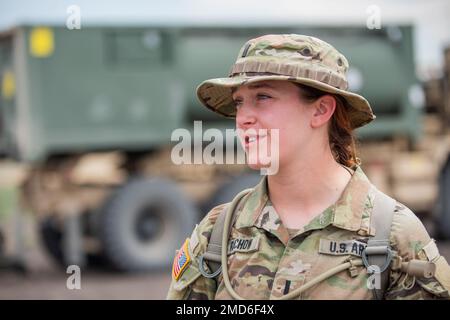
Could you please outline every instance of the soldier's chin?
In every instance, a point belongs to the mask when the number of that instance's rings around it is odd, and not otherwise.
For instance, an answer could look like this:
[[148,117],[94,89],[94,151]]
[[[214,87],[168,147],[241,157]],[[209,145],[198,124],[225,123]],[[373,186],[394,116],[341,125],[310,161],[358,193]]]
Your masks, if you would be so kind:
[[259,170],[263,168],[264,166],[258,163],[249,163],[247,164],[250,169],[255,170]]
[[265,168],[269,168],[270,167],[270,163],[264,163],[258,160],[258,159],[251,161],[250,160],[252,159],[247,159],[247,164],[250,169],[256,170],[260,170]]

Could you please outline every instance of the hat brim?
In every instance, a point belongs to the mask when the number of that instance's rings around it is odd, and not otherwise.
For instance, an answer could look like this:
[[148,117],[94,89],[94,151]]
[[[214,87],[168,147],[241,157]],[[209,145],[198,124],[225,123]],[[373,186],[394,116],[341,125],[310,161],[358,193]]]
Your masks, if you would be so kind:
[[345,99],[351,124],[354,129],[362,126],[372,121],[375,117],[368,101],[363,97],[357,94],[348,91],[342,90],[318,81],[306,78],[295,78],[290,76],[276,75],[268,75],[248,76],[240,75],[240,76],[210,79],[203,82],[197,87],[197,95],[201,103],[206,107],[217,113],[233,119],[236,115],[236,109],[232,97],[232,89],[245,84],[263,81],[276,80],[283,80],[302,84],[333,94],[339,95]]

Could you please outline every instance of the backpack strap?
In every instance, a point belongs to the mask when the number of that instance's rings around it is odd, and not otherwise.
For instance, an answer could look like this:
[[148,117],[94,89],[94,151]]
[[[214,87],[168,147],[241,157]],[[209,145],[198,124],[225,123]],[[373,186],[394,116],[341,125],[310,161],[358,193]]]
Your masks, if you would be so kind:
[[393,255],[390,244],[391,225],[396,204],[395,200],[383,193],[373,186],[375,193],[374,204],[371,216],[371,227],[374,227],[376,233],[374,237],[368,240],[367,246],[363,252],[362,255],[363,262],[369,273],[370,274],[379,274],[380,278],[379,287],[376,282],[373,289],[374,296],[378,300],[382,300],[388,285],[389,274],[390,268],[389,268]]
[[[390,237],[392,220],[396,204],[396,201],[383,193],[374,187],[375,193],[374,204],[371,217],[371,226],[375,228],[376,233],[374,237],[369,240],[367,246],[362,254],[363,262],[370,274],[380,273],[380,287],[373,287],[375,299],[382,300],[387,288],[390,268],[389,267],[393,256],[390,244]],[[224,230],[224,224],[229,208],[227,204],[219,215],[213,227],[210,239],[205,253],[199,257],[199,268],[200,272],[204,277],[211,278],[215,278],[220,275],[222,270],[221,263],[222,237]],[[208,266],[211,271],[210,273],[205,269],[204,260],[208,260]],[[237,216],[236,213],[240,210],[233,210],[233,225]],[[248,193],[243,195],[238,204],[235,208],[241,204],[242,200]]]
[[[207,278],[214,278],[218,276],[221,272],[221,260],[222,236],[226,214],[228,209],[228,204],[221,212],[218,217],[214,224],[207,248],[204,254],[199,257],[199,270],[202,275]],[[211,271],[209,274],[205,269],[204,262],[205,258],[208,262],[208,266]]]
[[[201,274],[205,277],[210,278],[215,278],[220,275],[222,270],[221,263],[222,237],[224,230],[225,219],[227,215],[229,209],[234,209],[232,213],[233,217],[232,218],[233,223],[231,225],[232,227],[237,217],[236,213],[240,210],[236,210],[242,202],[242,199],[254,189],[248,189],[246,193],[242,194],[242,197],[238,200],[236,208],[230,208],[230,204],[226,205],[221,212],[218,217],[214,224],[207,248],[204,254],[199,257],[199,270]],[[208,266],[211,271],[209,274],[205,269],[204,260],[208,260]],[[231,232],[231,228],[228,231],[229,234]]]

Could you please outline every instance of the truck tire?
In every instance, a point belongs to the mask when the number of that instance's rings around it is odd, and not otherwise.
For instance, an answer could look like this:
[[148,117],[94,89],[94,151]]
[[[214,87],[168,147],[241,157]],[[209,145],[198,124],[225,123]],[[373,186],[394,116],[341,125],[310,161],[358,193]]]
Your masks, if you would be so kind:
[[175,252],[192,231],[199,216],[197,210],[190,200],[186,198],[179,188],[173,183],[167,180],[159,178],[149,179],[137,178],[131,180],[122,187],[118,189],[106,203],[100,216],[99,225],[99,238],[106,256],[111,263],[116,269],[127,272],[151,271],[169,267],[172,263]]
[[439,179],[439,197],[436,210],[437,214],[438,228],[438,237],[446,239],[450,239],[450,157],[441,172]]
[[48,254],[60,265],[64,265],[63,257],[62,244],[62,232],[58,226],[54,218],[50,216],[44,219],[40,222],[39,229],[40,236],[41,238],[41,242],[45,248]]
[[[55,216],[50,215],[42,219],[39,223],[39,231],[41,243],[47,252],[59,266],[66,268],[69,265],[64,261],[63,244],[63,234],[64,232],[61,224]],[[87,263],[88,267],[98,267],[102,268],[106,266],[105,259],[101,252],[93,254],[89,253],[86,255]],[[83,228],[86,229],[86,223],[85,219],[82,220]],[[83,218],[93,213],[90,213],[87,212],[83,214]]]
[[205,214],[209,211],[216,206],[224,203],[231,202],[236,195],[241,191],[247,188],[251,188],[256,186],[260,182],[263,177],[258,172],[252,173],[247,173],[241,176],[236,177],[219,188],[210,201],[203,207],[203,211]]

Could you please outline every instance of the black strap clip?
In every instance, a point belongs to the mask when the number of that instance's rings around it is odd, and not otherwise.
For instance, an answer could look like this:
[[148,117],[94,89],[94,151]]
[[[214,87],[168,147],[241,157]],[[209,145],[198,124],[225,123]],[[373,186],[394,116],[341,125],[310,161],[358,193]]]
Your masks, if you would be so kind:
[[[362,259],[365,266],[370,274],[377,273],[381,273],[385,271],[389,266],[393,258],[393,254],[392,251],[388,245],[386,245],[386,241],[369,241],[367,247],[363,250],[362,255]],[[381,257],[382,256],[386,257],[384,261],[380,260]],[[376,270],[375,266],[379,266],[380,270]],[[373,256],[379,256],[380,258],[376,258]],[[369,259],[371,260],[369,263]],[[380,263],[373,263],[378,262]]]
[[[199,270],[202,276],[206,277],[207,278],[214,278],[218,276],[221,272],[222,271],[222,267],[220,264],[220,266],[216,271],[209,273],[207,269],[206,270],[204,261],[206,252],[205,254],[202,254],[198,259]],[[213,261],[216,260],[215,258]],[[207,259],[209,260],[208,257]]]

